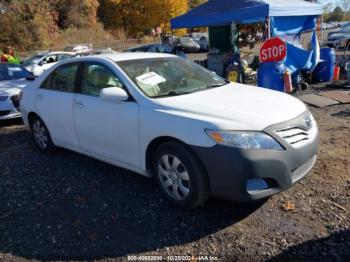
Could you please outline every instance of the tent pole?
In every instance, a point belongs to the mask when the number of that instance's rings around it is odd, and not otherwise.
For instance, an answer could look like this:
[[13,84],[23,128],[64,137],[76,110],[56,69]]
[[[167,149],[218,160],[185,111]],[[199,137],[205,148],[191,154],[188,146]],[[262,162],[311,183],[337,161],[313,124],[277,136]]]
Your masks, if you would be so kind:
[[321,42],[320,40],[321,44],[322,46],[323,44],[323,27],[324,17],[322,13],[321,18]]
[[271,25],[270,16],[268,16],[268,34],[267,39],[270,39],[271,37]]

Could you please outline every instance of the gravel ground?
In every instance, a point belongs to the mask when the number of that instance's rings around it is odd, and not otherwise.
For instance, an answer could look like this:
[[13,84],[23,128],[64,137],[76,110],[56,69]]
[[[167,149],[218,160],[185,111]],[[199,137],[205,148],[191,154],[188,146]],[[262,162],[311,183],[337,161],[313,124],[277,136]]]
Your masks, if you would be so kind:
[[61,150],[53,155],[45,155],[37,151],[31,143],[29,134],[19,120],[0,123],[0,261],[55,260],[96,260],[123,261],[129,255],[146,255],[175,256],[210,255],[220,261],[348,261],[350,257],[350,116],[350,104],[322,109],[311,108],[318,122],[321,132],[321,148],[318,162],[310,175],[290,190],[273,197],[264,203],[246,205],[210,199],[205,206],[189,212],[176,210],[163,200],[153,181],[130,172],[66,150]]

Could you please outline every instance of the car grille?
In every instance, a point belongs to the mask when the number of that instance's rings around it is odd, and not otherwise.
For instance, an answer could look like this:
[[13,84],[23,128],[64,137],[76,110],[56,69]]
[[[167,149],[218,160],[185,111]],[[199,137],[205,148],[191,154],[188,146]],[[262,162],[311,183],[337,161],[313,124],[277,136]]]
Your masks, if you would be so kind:
[[20,100],[19,95],[15,95],[11,97],[11,100],[15,108],[18,109],[20,104]]
[[285,141],[291,145],[295,145],[301,143],[301,142],[309,140],[309,136],[308,132],[300,128],[296,127],[292,127],[292,128],[283,129],[275,131],[275,133],[285,140]]
[[6,116],[12,111],[0,111],[0,117]]

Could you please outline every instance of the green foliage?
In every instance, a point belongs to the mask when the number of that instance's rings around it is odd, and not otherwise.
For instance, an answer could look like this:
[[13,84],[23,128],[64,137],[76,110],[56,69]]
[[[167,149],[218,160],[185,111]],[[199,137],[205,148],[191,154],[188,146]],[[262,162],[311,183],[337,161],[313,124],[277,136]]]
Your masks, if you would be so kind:
[[[189,7],[194,7],[206,1],[204,0],[44,0],[0,0],[0,47],[8,46],[12,46],[19,50],[25,50],[46,48],[56,46],[58,42],[62,41],[60,34],[77,30],[103,31],[99,22],[101,22],[104,28],[112,32],[124,32],[130,37],[141,37],[150,33],[153,28],[161,27],[165,32],[170,33],[170,19],[186,12]],[[186,32],[182,30],[177,33],[182,34]]]
[[350,0],[340,0],[338,3],[341,5],[339,6],[334,9],[334,4],[331,3],[325,6],[325,10],[324,19],[325,22],[338,21],[349,21],[350,19]]
[[0,31],[0,43],[1,47],[9,45],[15,46],[20,49],[34,48],[43,45],[50,37],[52,35],[56,33],[58,28],[56,26],[55,13],[51,10],[48,2],[36,0],[29,0],[25,1],[13,1],[4,5],[4,12],[0,13],[0,23],[2,27]]

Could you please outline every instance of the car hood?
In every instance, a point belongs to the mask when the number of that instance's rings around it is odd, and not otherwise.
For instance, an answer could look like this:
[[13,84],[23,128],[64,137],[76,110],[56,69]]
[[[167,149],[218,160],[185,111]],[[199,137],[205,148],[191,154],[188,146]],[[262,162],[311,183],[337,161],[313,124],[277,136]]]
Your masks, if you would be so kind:
[[206,121],[209,124],[214,124],[210,128],[221,128],[238,130],[262,130],[271,125],[290,120],[300,115],[306,111],[306,107],[302,102],[291,96],[283,93],[262,88],[238,84],[230,84],[221,87],[186,95],[155,99],[153,100],[160,106],[159,110],[163,110],[169,113]]
[[329,34],[328,39],[329,40],[340,40],[350,38],[350,33],[343,32],[339,31],[341,32],[336,32]]
[[17,80],[12,80],[4,81],[0,81],[0,95],[5,96],[9,96],[14,95],[19,93],[22,88],[23,90],[23,88],[31,83],[32,82],[24,79],[19,79]]

